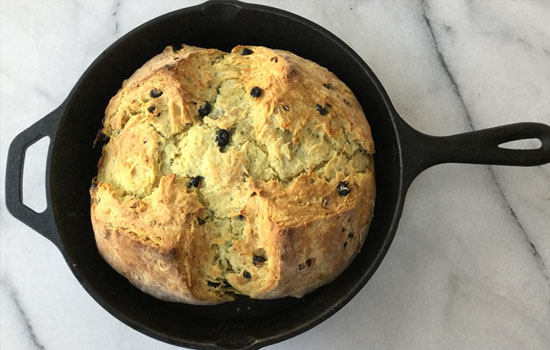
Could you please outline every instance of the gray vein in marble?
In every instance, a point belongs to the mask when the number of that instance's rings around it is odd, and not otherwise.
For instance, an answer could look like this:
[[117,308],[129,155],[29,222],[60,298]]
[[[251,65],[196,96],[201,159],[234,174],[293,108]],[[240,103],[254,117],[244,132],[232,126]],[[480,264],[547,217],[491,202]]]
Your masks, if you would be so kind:
[[538,47],[534,45],[529,41],[525,39],[507,32],[503,31],[496,31],[494,32],[486,31],[481,32],[486,36],[500,39],[504,41],[512,41],[519,44],[523,47],[533,51],[537,51],[550,58],[550,50],[546,49],[547,48]]
[[114,5],[114,9],[112,13],[112,15],[115,20],[115,34],[118,34],[119,30],[119,17],[118,15],[121,4],[121,0],[116,0]]
[[43,97],[46,101],[54,103],[58,103],[57,99],[52,96],[48,91],[43,89],[39,87],[33,87],[33,91],[36,92],[37,95]]
[[511,205],[507,197],[501,187],[492,168],[493,167],[489,167],[493,180],[496,184],[498,189],[501,196],[504,200],[515,222],[522,232],[525,239],[530,246],[533,255],[536,263],[539,267],[539,269],[544,277],[549,288],[550,293],[550,276],[549,271],[541,256],[533,242],[531,241],[528,233],[524,228],[522,224]]
[[[469,124],[471,130],[475,130],[470,112],[466,104],[453,74],[452,74],[442,53],[428,14],[429,6],[426,2],[426,0],[422,0],[422,16],[425,22],[437,53],[439,61],[453,88],[459,100],[461,106]],[[546,266],[535,245],[530,238],[530,236],[524,228],[497,180],[496,176],[492,167],[490,165],[488,168],[491,174],[493,180],[498,190],[500,196],[509,210],[514,220],[516,225],[522,233],[524,239],[528,245],[538,267],[545,280],[548,287],[548,291],[550,294],[550,275]]]
[[5,275],[2,279],[2,286],[7,290],[7,294],[13,302],[17,309],[25,325],[25,327],[28,333],[30,338],[36,349],[45,350],[45,348],[40,342],[36,335],[32,326],[30,320],[22,306],[18,295],[16,290],[11,282]]
[[[550,56],[550,48],[541,47],[534,45],[528,40],[513,34],[511,32],[503,30],[496,26],[492,31],[483,31],[482,33],[490,37],[493,37],[501,39],[505,41],[513,41],[527,48],[532,50],[541,52],[542,54]],[[467,4],[468,11],[472,17],[477,15],[476,8],[476,1],[470,0]],[[502,20],[496,16],[492,16],[491,19],[501,26],[505,24]]]
[[[17,79],[17,83],[22,84],[29,88],[39,96],[44,98],[46,101],[51,102],[57,103],[58,102],[52,94],[46,90],[40,87],[36,86],[28,86],[31,84],[27,81],[20,78]],[[13,79],[12,72],[5,68],[0,63],[0,78],[4,79],[4,83],[6,86],[11,84]]]
[[[462,299],[468,298],[474,295],[478,298],[483,297],[482,290],[491,294],[484,298],[490,298],[485,301],[491,303],[498,303],[498,299],[502,299],[507,300],[506,307],[514,310],[521,318],[529,320],[533,325],[532,330],[543,339],[550,339],[548,332],[546,332],[547,325],[542,321],[533,316],[528,312],[526,312],[524,307],[513,298],[499,292],[493,290],[482,281],[476,281],[479,283],[470,283],[471,281],[462,279],[458,274],[450,271],[448,278],[447,286],[448,296],[443,309],[443,316],[446,322],[450,322],[454,314],[453,310],[458,302]],[[469,286],[471,290],[466,293],[465,286]]]

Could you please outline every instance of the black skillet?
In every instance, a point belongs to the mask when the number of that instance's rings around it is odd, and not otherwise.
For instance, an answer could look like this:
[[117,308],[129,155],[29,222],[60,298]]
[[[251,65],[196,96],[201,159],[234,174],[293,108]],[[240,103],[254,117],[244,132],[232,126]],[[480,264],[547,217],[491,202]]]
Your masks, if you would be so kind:
[[[187,8],[163,15],[140,26],[117,41],[101,54],[86,71],[61,106],[17,136],[10,146],[6,177],[6,204],[12,215],[42,234],[58,247],[75,276],[92,297],[110,313],[134,329],[165,342],[198,349],[256,349],[297,335],[320,323],[345,305],[369,280],[388,250],[398,225],[406,192],[413,179],[423,170],[433,165],[447,162],[527,166],[541,165],[550,161],[550,126],[536,123],[521,123],[446,137],[428,136],[414,130],[398,116],[382,86],[365,62],[346,44],[323,28],[301,17],[278,9],[232,1],[218,1]],[[253,300],[243,297],[234,302],[216,306],[196,306],[163,302],[140,292],[104,262],[96,250],[90,222],[88,189],[100,154],[92,145],[110,97],[114,95],[124,79],[167,45],[180,43],[229,50],[237,44],[261,45],[288,50],[316,62],[332,71],[352,89],[363,106],[371,126],[377,152],[375,156],[377,191],[374,219],[362,251],[346,271],[334,282],[300,299],[288,298],[267,301]],[[47,210],[38,214],[21,203],[21,194],[24,157],[27,147],[47,135],[50,139],[46,176]],[[543,145],[535,150],[514,150],[498,148],[503,142],[537,137]]]

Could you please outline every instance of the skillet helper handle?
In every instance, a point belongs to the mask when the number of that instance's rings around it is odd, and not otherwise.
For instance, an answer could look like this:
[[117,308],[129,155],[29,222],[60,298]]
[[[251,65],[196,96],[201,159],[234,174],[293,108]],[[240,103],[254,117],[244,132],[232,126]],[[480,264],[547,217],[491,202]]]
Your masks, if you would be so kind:
[[[7,160],[5,194],[7,208],[12,215],[54,243],[59,246],[60,240],[55,222],[50,196],[50,191],[48,183],[52,149],[59,120],[63,113],[64,106],[62,105],[15,137],[9,148]],[[24,204],[22,200],[23,178],[25,155],[28,147],[44,137],[49,137],[50,141],[49,145],[46,168],[46,195],[47,207],[43,212],[39,213],[33,210]]]
[[[449,136],[439,137],[423,134],[404,123],[402,130],[405,177],[409,183],[422,171],[434,165],[445,163],[461,163],[518,166],[535,166],[550,163],[550,126],[540,123],[525,122],[507,125]],[[539,139],[542,146],[536,149],[511,149],[498,147],[502,144],[511,141],[527,140],[525,139]]]

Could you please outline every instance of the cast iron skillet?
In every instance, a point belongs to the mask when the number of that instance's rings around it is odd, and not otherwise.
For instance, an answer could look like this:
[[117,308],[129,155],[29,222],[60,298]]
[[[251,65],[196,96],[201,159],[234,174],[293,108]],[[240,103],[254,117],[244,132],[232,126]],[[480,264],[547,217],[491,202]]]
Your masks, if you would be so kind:
[[[10,146],[6,178],[6,204],[12,215],[42,234],[58,247],[75,276],[92,297],[109,312],[132,328],[165,342],[198,349],[256,349],[291,337],[310,329],[336,312],[358,292],[374,273],[390,246],[400,218],[407,188],[419,173],[432,165],[447,162],[532,166],[550,162],[550,127],[544,124],[521,123],[446,137],[436,137],[425,135],[411,128],[398,116],[381,84],[363,60],[346,44],[323,28],[299,16],[273,8],[232,1],[218,1],[187,8],[164,15],[148,22],[127,34],[102,53],[86,71],[61,106],[17,136]],[[116,93],[123,80],[167,45],[180,43],[229,50],[237,44],[260,45],[289,50],[303,57],[313,60],[332,71],[352,89],[366,112],[377,150],[375,155],[377,195],[373,222],[362,251],[346,271],[334,282],[300,299],[291,298],[263,301],[241,297],[237,301],[217,306],[196,306],[163,302],[140,292],[105,263],[97,252],[90,223],[88,191],[100,154],[92,145],[102,121],[103,113],[110,97]],[[47,208],[43,213],[34,212],[22,203],[21,194],[24,157],[27,147],[45,136],[50,137],[46,176]],[[534,150],[511,150],[497,147],[503,142],[536,137],[542,142],[541,148]]]

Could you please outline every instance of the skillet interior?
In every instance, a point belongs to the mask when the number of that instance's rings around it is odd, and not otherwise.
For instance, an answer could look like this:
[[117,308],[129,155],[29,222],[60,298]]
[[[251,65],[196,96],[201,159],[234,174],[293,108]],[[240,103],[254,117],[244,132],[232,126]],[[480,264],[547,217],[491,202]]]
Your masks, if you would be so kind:
[[[50,180],[51,196],[56,222],[63,245],[61,249],[75,275],[90,294],[109,312],[132,327],[149,335],[174,344],[204,348],[219,346],[233,348],[266,345],[305,331],[340,309],[368,280],[384,256],[394,235],[402,207],[403,194],[401,156],[394,112],[385,93],[371,71],[355,53],[336,37],[312,23],[289,13],[262,6],[230,2],[218,2],[180,10],[160,17],[139,27],[112,45],[92,64],[72,91],[54,143]],[[100,151],[92,149],[93,141],[101,125],[104,110],[111,96],[115,94],[124,79],[167,45],[180,43],[229,50],[237,44],[259,45],[288,50],[316,62],[332,71],[352,89],[363,107],[370,123],[377,151],[375,157],[377,197],[373,222],[362,251],[349,268],[334,282],[300,299],[288,298],[266,301],[252,300],[241,296],[236,302],[215,306],[196,306],[163,302],[142,293],[103,261],[96,250],[89,214],[89,184],[96,172]]]

